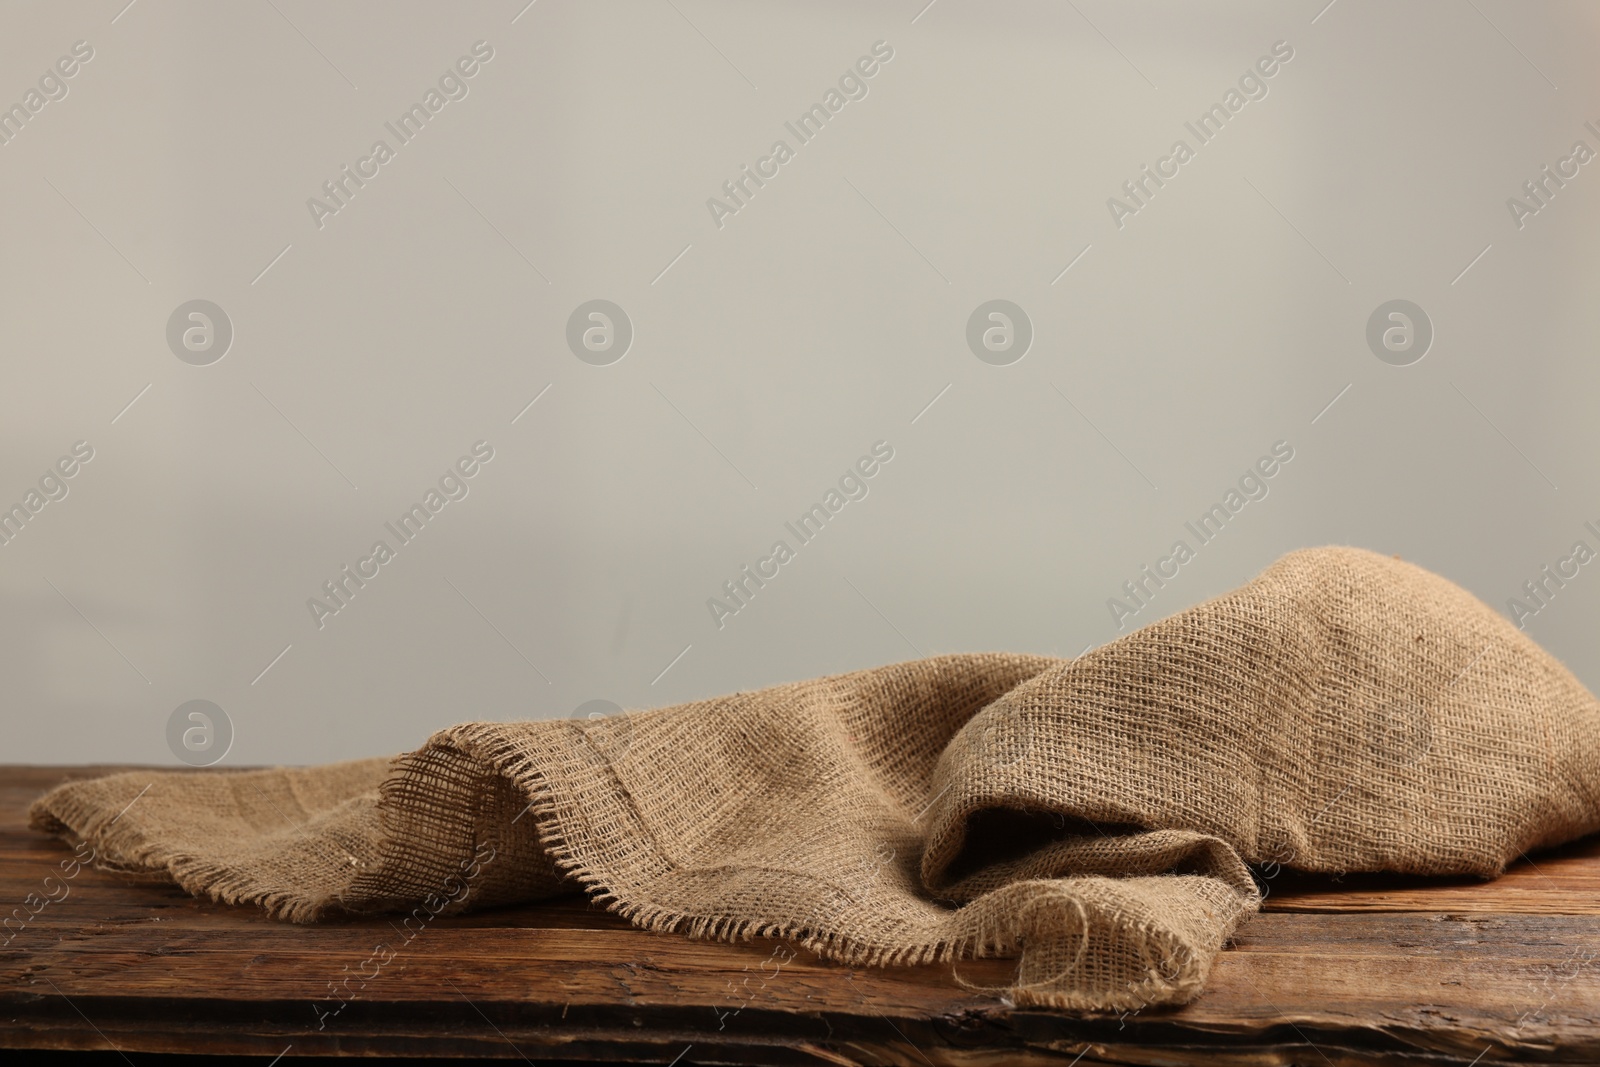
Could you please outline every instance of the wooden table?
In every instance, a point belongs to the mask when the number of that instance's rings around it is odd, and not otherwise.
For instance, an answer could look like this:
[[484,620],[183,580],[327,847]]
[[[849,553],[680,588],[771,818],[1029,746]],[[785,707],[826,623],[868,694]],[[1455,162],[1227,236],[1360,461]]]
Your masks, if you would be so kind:
[[[1266,911],[1246,921],[1198,1001],[1182,1009],[1090,1018],[1015,1009],[971,986],[999,986],[1012,971],[1010,961],[969,961],[952,967],[854,969],[802,954],[781,965],[770,941],[732,946],[640,931],[578,899],[434,921],[383,965],[372,962],[375,944],[402,942],[387,920],[293,927],[253,911],[199,901],[170,886],[87,869],[47,890],[58,898],[0,937],[0,1047],[279,1055],[408,1056],[703,1063],[816,1064],[1115,1064],[1600,1063],[1600,836],[1525,861],[1495,883],[1350,876],[1339,882],[1279,874],[1270,881]],[[46,898],[45,880],[71,852],[63,844],[26,829],[27,803],[56,782],[122,768],[0,767],[0,914],[30,914],[24,900]],[[329,985],[356,972],[374,975],[338,1013]]]

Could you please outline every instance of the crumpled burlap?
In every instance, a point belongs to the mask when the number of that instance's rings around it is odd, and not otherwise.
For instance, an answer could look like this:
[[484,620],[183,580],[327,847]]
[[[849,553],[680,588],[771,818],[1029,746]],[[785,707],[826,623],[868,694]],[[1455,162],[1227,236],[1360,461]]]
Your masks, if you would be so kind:
[[1600,706],[1566,669],[1497,613],[1452,583],[1404,562],[1351,548],[1291,553],[1241,588],[1070,660],[1007,653],[940,656],[618,717],[452,726],[409,755],[317,767],[222,773],[127,773],[60,786],[33,805],[35,827],[93,844],[104,863],[167,874],[188,890],[304,923],[387,909],[438,914],[584,889],[643,928],[717,938],[786,937],[844,962],[880,964],[1015,954],[1014,1003],[1071,1009],[1123,1010],[1193,999],[1234,926],[1260,902],[1247,861],[1313,870],[1495,875],[1521,853],[1600,829]]

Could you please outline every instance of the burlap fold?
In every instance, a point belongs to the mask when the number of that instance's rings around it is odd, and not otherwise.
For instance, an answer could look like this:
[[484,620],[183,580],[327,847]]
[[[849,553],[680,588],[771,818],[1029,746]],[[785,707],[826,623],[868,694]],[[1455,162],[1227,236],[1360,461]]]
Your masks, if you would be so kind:
[[1260,902],[1247,861],[1326,871],[1498,874],[1518,854],[1600,829],[1600,704],[1554,659],[1474,596],[1415,566],[1357,549],[1331,548],[1293,552],[1239,589],[1071,660],[1008,654],[945,655],[597,721],[459,724],[404,756],[298,769],[203,774],[131,773],[63,785],[33,805],[36,828],[93,843],[103,863],[170,876],[187,890],[303,923],[380,910],[439,914],[584,889],[641,927],[715,938],[784,937],[846,962],[881,964],[1015,954],[1014,1003],[1084,1010],[1124,1010],[1193,999],[1235,925]]

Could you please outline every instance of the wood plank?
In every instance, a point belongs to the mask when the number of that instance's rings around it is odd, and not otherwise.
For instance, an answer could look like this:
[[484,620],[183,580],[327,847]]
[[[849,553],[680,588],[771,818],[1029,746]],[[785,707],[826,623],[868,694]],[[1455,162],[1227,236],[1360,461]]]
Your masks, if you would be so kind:
[[[1339,881],[1283,874],[1270,881],[1269,911],[1248,920],[1218,962],[1205,994],[1189,1006],[1097,1018],[1017,1009],[981,990],[1007,982],[1013,962],[990,960],[916,968],[849,968],[802,952],[780,963],[774,941],[725,944],[643,932],[577,898],[435,920],[408,942],[386,918],[298,927],[186,895],[173,886],[84,869],[63,901],[46,906],[0,950],[0,1046],[275,1055],[292,1043],[293,1055],[465,1056],[668,1061],[693,1045],[683,1063],[1072,1064],[1225,1064],[1374,1063],[1600,1063],[1600,923],[1593,919],[1600,880],[1600,841],[1589,840],[1541,857],[1492,883],[1351,876]],[[68,852],[63,845],[23,829],[25,804],[66,773],[62,768],[4,768],[0,787],[0,901],[20,902]],[[364,973],[370,976],[332,996],[328,983]],[[396,951],[386,962],[372,956],[379,942]]]

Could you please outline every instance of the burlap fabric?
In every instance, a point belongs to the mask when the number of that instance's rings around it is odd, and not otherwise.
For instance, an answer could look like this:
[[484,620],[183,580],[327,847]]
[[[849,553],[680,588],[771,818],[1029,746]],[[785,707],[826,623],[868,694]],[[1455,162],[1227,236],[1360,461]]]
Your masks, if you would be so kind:
[[787,937],[840,960],[871,964],[1017,955],[1016,1004],[1119,1011],[1194,998],[1224,941],[1260,898],[1246,861],[1315,870],[1496,874],[1521,853],[1600,829],[1600,705],[1558,662],[1471,594],[1415,566],[1364,551],[1336,548],[1294,552],[1239,589],[1069,661],[1008,653],[942,656],[597,721],[470,723],[444,730],[406,756],[300,769],[195,774],[131,773],[63,785],[34,804],[37,828],[92,842],[105,863],[168,875],[188,890],[304,923],[383,909],[441,913],[585,889],[643,928],[716,938]]

